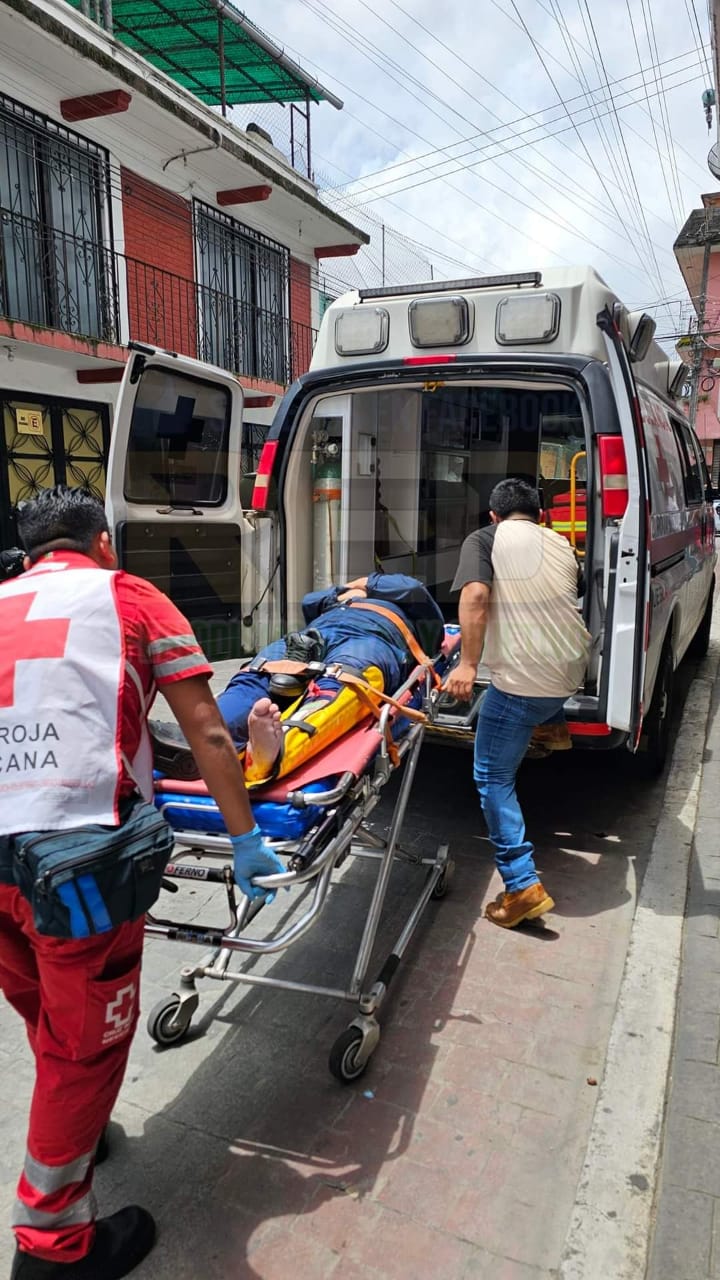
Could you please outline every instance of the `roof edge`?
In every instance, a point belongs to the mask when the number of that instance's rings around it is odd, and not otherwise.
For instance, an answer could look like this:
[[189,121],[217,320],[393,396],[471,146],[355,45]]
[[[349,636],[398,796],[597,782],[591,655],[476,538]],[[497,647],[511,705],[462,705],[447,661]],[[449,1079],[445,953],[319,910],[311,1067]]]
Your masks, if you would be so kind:
[[316,78],[311,76],[296,62],[292,59],[248,18],[225,0],[209,0],[219,14],[240,27],[251,39],[281,66],[307,87],[338,110],[342,109],[345,103],[319,82]]

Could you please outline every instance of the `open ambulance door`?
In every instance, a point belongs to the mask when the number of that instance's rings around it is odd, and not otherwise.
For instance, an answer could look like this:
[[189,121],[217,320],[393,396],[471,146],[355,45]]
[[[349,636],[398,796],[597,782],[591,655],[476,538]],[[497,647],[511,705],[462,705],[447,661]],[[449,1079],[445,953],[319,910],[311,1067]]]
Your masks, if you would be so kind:
[[149,347],[134,345],[121,385],[109,453],[107,496],[108,515],[121,567],[149,580],[165,592],[189,619],[209,657],[217,659],[254,651],[253,627],[244,623],[259,595],[258,582],[266,566],[259,565],[255,524],[244,516],[240,492],[243,409],[243,388],[231,374],[201,362]]
[[627,489],[627,506],[615,525],[604,520],[607,594],[606,626],[602,656],[606,693],[606,721],[609,727],[629,732],[629,745],[635,750],[639,741],[644,713],[643,700],[648,633],[650,580],[648,483],[642,419],[630,361],[618,327],[609,309],[605,308],[596,318],[606,344],[608,367],[617,408],[625,459],[626,476],[601,474],[601,483],[611,492],[610,485]]

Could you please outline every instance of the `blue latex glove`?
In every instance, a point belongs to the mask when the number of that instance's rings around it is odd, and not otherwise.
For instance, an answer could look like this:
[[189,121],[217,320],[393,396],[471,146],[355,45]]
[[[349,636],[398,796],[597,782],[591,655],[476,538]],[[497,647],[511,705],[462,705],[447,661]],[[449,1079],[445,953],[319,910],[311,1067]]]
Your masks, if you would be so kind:
[[[265,894],[264,890],[251,884],[251,878],[255,876],[285,873],[287,869],[281,860],[266,843],[257,824],[250,832],[230,838],[233,850],[234,878],[241,891],[252,900]],[[267,894],[267,901],[273,901],[276,892],[270,890]]]

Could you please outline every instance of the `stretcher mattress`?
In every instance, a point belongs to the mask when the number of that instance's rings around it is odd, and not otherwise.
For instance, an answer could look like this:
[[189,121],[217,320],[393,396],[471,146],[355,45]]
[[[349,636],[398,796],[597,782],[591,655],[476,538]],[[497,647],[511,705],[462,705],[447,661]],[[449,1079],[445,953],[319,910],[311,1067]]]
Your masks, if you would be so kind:
[[[310,796],[332,789],[343,774],[350,772],[359,778],[368,767],[380,748],[381,742],[374,720],[368,716],[288,775],[251,792],[251,805],[255,820],[265,835],[272,839],[298,840],[317,823],[325,810],[308,802],[300,808],[288,798],[294,792]],[[174,829],[216,835],[225,835],[225,826],[216,804],[202,781],[185,782],[155,774],[155,803]],[[459,628],[448,626],[441,653],[435,663],[435,669],[441,677],[459,644]],[[406,705],[417,708],[421,704],[424,693],[424,679],[418,678],[416,687],[405,696]],[[407,732],[410,722],[397,713],[391,723],[391,733],[397,741]]]

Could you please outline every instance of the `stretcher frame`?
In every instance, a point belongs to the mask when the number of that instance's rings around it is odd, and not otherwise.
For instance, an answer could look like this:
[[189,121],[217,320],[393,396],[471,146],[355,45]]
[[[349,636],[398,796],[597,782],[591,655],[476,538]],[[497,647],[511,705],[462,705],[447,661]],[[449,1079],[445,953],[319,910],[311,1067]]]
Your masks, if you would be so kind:
[[[348,770],[333,789],[322,793],[289,792],[287,800],[298,807],[319,806],[324,814],[313,829],[296,841],[268,841],[276,850],[291,854],[288,872],[253,878],[253,884],[268,891],[307,883],[312,886],[310,901],[300,918],[285,924],[277,935],[264,939],[245,936],[244,930],[262,909],[265,898],[250,900],[233,882],[230,840],[225,836],[175,830],[176,845],[180,850],[166,869],[166,888],[177,892],[176,879],[222,884],[226,891],[229,917],[227,928],[179,922],[147,914],[145,936],[211,947],[197,965],[182,968],[178,990],[153,1008],[148,1019],[148,1032],[159,1045],[178,1043],[186,1034],[199,1003],[198,980],[204,979],[308,993],[357,1004],[356,1014],[331,1047],[329,1069],[341,1083],[355,1080],[363,1073],[380,1039],[379,1013],[392,980],[430,900],[444,898],[454,869],[446,844],[439,844],[432,857],[424,857],[401,846],[400,837],[426,726],[415,721],[393,745],[389,729],[401,713],[387,704],[370,732],[378,734],[378,746],[369,768],[359,776]],[[347,987],[333,987],[229,968],[235,953],[259,955],[284,952],[318,920],[330,889],[332,872],[350,856],[376,860],[378,872]],[[393,867],[397,861],[426,868],[423,886],[374,982],[368,984],[368,974]],[[386,839],[378,836],[365,825],[390,777],[401,767],[403,774]],[[434,701],[432,675],[425,667],[417,667],[395,696],[401,702],[424,685],[423,710],[431,716]],[[161,809],[198,809],[189,796],[162,804]],[[197,865],[207,855],[225,859],[223,867]]]

